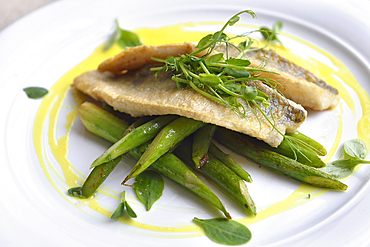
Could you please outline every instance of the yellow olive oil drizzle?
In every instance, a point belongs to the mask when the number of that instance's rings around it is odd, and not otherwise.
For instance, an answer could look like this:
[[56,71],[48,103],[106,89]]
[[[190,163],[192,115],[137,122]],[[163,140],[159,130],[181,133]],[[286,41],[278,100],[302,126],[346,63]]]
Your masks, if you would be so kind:
[[[69,133],[76,118],[76,110],[80,103],[84,100],[84,96],[77,94],[73,108],[67,117],[66,134],[58,139],[56,132],[58,117],[66,95],[74,90],[69,90],[74,78],[88,70],[96,69],[100,62],[120,52],[122,50],[115,44],[110,50],[103,52],[102,46],[97,48],[92,55],[68,72],[54,84],[49,93],[42,101],[36,117],[33,136],[35,148],[41,165],[49,181],[59,193],[70,201],[66,192],[68,188],[77,186],[84,181],[84,176],[76,170],[67,158],[68,151]],[[354,90],[360,99],[363,115],[358,124],[358,137],[365,141],[368,146],[370,138],[370,99],[352,75],[344,65],[330,54],[309,43],[290,35],[283,34],[318,51],[330,59],[339,69],[335,71],[327,66],[311,58],[301,60],[287,49],[276,49],[278,53],[309,70],[313,69],[325,77],[328,83],[338,88],[340,92],[340,96],[353,112],[355,107],[352,99],[344,87],[332,76],[335,74]],[[140,28],[135,30],[144,44],[155,45],[187,41],[195,42],[208,33],[183,30],[202,25],[219,25],[219,23],[186,23],[160,28]],[[237,220],[248,225],[253,224],[267,218],[303,204],[329,191],[302,184],[287,198],[259,212],[257,216],[250,216]],[[152,231],[167,232],[192,233],[189,237],[200,235],[198,226],[170,227],[160,227],[141,223],[131,219],[120,219],[122,223],[135,227]],[[56,172],[45,151],[47,144],[43,143],[44,127],[48,126],[48,142],[51,152],[63,171],[64,181],[68,187],[64,191],[60,191],[49,170]],[[326,158],[328,162],[334,155],[339,146],[342,137],[343,127],[342,115],[343,111],[341,105],[341,112],[339,119],[339,125],[334,143]],[[101,206],[96,198],[83,200],[93,210],[107,217],[111,216],[112,212]],[[116,197],[103,189],[97,192],[115,198]],[[114,194],[121,193],[114,190]]]

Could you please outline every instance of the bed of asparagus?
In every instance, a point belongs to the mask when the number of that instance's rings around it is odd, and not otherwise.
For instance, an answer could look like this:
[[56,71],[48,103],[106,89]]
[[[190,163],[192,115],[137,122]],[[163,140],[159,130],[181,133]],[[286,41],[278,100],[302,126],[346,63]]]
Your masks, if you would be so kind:
[[129,124],[101,107],[89,102],[85,102],[80,106],[78,113],[83,125],[91,132],[113,143],[113,145],[93,162],[91,166],[91,172],[82,186],[69,189],[69,195],[81,198],[88,198],[92,196],[126,154],[138,160],[131,172],[127,175],[122,184],[135,177],[148,168],[154,169],[193,192],[206,202],[212,205],[224,213],[225,217],[230,218],[229,214],[220,200],[195,174],[200,172],[211,180],[223,191],[251,214],[256,214],[256,207],[248,191],[246,182],[252,182],[252,177],[227,154],[220,150],[215,142],[223,145],[234,152],[243,156],[257,164],[271,169],[308,184],[335,190],[346,190],[347,186],[330,175],[316,169],[326,165],[319,157],[326,154],[326,150],[321,144],[298,132],[292,135],[302,141],[302,145],[297,153],[285,140],[278,148],[273,148],[262,142],[246,135],[191,119],[179,116],[170,115],[140,118]]

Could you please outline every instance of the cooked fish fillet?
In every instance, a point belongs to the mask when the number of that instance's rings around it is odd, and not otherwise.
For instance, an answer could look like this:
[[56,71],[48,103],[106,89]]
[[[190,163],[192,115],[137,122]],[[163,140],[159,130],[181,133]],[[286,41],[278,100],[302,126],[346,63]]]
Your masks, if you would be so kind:
[[[324,81],[318,78],[307,70],[282,57],[275,52],[270,50],[261,50],[248,52],[246,57],[252,62],[251,66],[259,68],[264,61],[269,61],[263,69],[279,73],[279,75],[268,73],[259,73],[260,77],[275,79],[283,86],[278,87],[284,96],[305,107],[311,108],[315,110],[324,110],[334,108],[339,103],[338,91],[329,85]],[[164,59],[168,56],[177,56],[182,54],[186,54],[196,51],[195,44],[185,42],[181,44],[170,44],[158,46],[141,46],[129,48],[116,56],[105,61],[97,68],[101,72],[107,72],[120,73],[127,70],[137,69],[149,63],[153,63],[152,57]],[[239,55],[239,51],[230,45],[229,50],[229,55],[236,57]],[[224,47],[217,49],[221,52],[225,52]],[[203,53],[197,55],[203,55]]]
[[[282,57],[272,50],[263,50],[251,51],[246,53],[246,58],[251,61],[251,67],[260,67],[262,63],[267,62],[266,66],[262,68],[269,71],[280,73],[279,75],[268,73],[259,73],[260,77],[275,79],[279,83],[282,85],[277,87],[282,93],[286,97],[303,106],[316,110],[324,110],[336,107],[339,102],[338,90],[332,87],[322,80],[318,78],[309,71],[301,67],[287,59]],[[230,55],[236,57],[240,53],[234,48],[230,48]]]
[[[257,109],[253,108],[261,121],[261,125],[251,110],[246,106],[247,112],[245,118],[240,117],[225,105],[214,101],[196,92],[192,88],[178,89],[175,82],[171,78],[171,73],[167,72],[160,72],[156,79],[153,72],[149,71],[151,65],[147,65],[137,70],[132,70],[124,74],[101,73],[97,71],[90,71],[81,75],[74,80],[73,86],[77,89],[97,100],[103,101],[118,110],[134,116],[174,114],[191,118],[220,126],[252,136],[262,140],[274,147],[278,146],[284,138],[276,132]],[[282,133],[293,132],[302,124],[308,114],[303,107],[283,97],[264,84],[258,81],[254,81],[249,84],[256,87],[270,96],[271,112],[276,126]],[[270,109],[262,107],[266,114],[271,118]]]

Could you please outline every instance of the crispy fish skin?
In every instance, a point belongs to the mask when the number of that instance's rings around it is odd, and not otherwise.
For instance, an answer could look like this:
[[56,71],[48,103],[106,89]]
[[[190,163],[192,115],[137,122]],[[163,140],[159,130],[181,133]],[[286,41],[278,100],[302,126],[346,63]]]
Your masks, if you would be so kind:
[[246,58],[250,60],[252,67],[259,67],[264,61],[268,61],[264,69],[279,73],[279,75],[268,73],[259,73],[259,77],[269,78],[273,79],[282,85],[277,87],[282,93],[284,96],[305,107],[320,111],[335,108],[339,102],[338,90],[332,87],[322,80],[318,78],[309,71],[301,67],[287,59],[282,57],[272,50],[262,50],[246,52]]
[[[171,78],[171,72],[161,72],[155,79],[154,72],[150,71],[151,65],[147,65],[137,70],[133,70],[121,75],[109,73],[101,73],[97,70],[87,72],[79,76],[74,80],[73,87],[79,90],[97,100],[105,102],[120,111],[135,116],[174,114],[217,125],[255,137],[264,141],[274,147],[277,147],[281,142],[283,138],[276,130],[273,130],[271,126],[263,116],[255,107],[252,107],[256,112],[261,122],[261,125],[250,109],[241,101],[247,110],[245,118],[238,116],[227,106],[214,101],[198,93],[190,88],[178,89],[175,82]],[[258,81],[252,81],[250,85],[256,87],[270,96],[271,111],[267,108],[261,106],[270,119],[272,112],[275,125],[282,133],[293,132],[306,120],[307,113],[303,107],[283,97],[264,84]]]
[[[151,59],[153,57],[161,59],[165,59],[169,56],[179,56],[185,54],[189,54],[195,51],[196,49],[194,44],[186,42],[182,43],[176,43],[157,46],[147,45],[143,45],[129,48],[125,50],[113,57],[108,59],[100,64],[97,71],[103,72],[122,73],[123,71],[136,69],[140,68],[149,63],[155,63],[155,61]],[[199,53],[200,56],[205,53]]]

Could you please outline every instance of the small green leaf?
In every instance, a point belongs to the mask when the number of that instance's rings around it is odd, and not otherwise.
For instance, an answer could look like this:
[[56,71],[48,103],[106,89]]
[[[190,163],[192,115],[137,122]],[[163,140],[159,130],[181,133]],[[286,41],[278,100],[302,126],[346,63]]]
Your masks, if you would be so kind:
[[240,20],[240,17],[239,16],[235,16],[231,18],[229,22],[229,26],[232,26]]
[[209,74],[201,73],[200,75],[199,73],[200,80],[202,83],[211,87],[215,87],[219,85],[220,83],[220,79],[217,75],[213,74]]
[[111,219],[116,219],[122,216],[124,211],[125,204],[122,202],[121,202],[113,214],[111,215]]
[[28,87],[23,89],[23,91],[27,94],[28,98],[35,99],[41,98],[47,94],[48,92],[48,90],[44,88],[40,87]]
[[224,60],[223,53],[219,53],[217,54],[216,54],[206,58],[206,60],[205,58],[206,64],[212,63],[216,63],[221,61]]
[[109,49],[116,41],[121,48],[126,49],[126,47],[132,47],[141,45],[140,39],[139,39],[138,35],[132,32],[127,30],[121,29],[119,25],[118,20],[116,20],[116,29],[115,31],[107,42],[103,49],[104,51]]
[[282,28],[282,22],[279,21],[274,24],[273,29],[272,29],[265,27],[261,27],[259,30],[265,39],[272,42],[276,42],[281,43],[281,41],[277,37]]
[[215,42],[219,42],[223,41],[227,39],[227,35],[224,33],[220,31],[216,32],[213,34],[213,41]]
[[350,175],[355,167],[360,164],[370,164],[370,161],[363,160],[359,159],[340,159],[342,160],[338,160],[328,163],[324,168],[320,168],[320,170],[325,172],[331,175],[337,179],[341,179],[346,177]]
[[209,34],[207,35],[200,40],[197,45],[196,48],[201,49],[204,47],[205,47],[210,44],[213,40],[213,35],[211,34]]
[[239,93],[241,89],[241,84],[233,83],[224,83],[223,86],[229,90],[235,93]]
[[367,149],[365,144],[362,140],[358,139],[353,139],[346,141],[344,144],[344,149],[345,153],[351,157],[358,159],[363,159],[366,157],[367,153]]
[[121,35],[119,40],[118,41],[119,46],[124,49],[127,47],[132,47],[141,45],[141,43],[139,39],[138,35],[132,32],[127,30],[122,30],[121,28]]
[[134,188],[136,194],[140,201],[144,203],[145,207],[148,212],[152,206],[156,200],[157,201],[161,196],[164,188],[164,182],[162,177],[156,172],[150,170],[146,170],[135,177]]
[[251,87],[247,86],[244,84],[242,84],[241,87],[241,94],[245,100],[251,101],[255,99],[258,93],[257,89],[255,87]]
[[124,203],[126,207],[127,214],[132,218],[137,218],[137,216],[133,209],[130,207],[127,201],[124,202]]
[[232,58],[225,61],[225,62],[230,65],[240,66],[245,67],[249,66],[252,63],[248,60],[242,59],[238,59]]
[[279,21],[275,23],[273,27],[274,32],[277,34],[281,31],[283,25],[281,21]]
[[246,78],[250,77],[250,73],[247,71],[243,69],[226,68],[225,67],[224,72],[231,76],[235,77],[236,78]]
[[196,224],[203,228],[207,236],[216,243],[228,245],[239,245],[247,243],[251,239],[252,235],[249,229],[244,225],[238,222],[228,219],[224,218],[220,218],[205,220],[199,219],[195,217],[193,220]]

